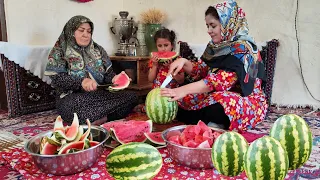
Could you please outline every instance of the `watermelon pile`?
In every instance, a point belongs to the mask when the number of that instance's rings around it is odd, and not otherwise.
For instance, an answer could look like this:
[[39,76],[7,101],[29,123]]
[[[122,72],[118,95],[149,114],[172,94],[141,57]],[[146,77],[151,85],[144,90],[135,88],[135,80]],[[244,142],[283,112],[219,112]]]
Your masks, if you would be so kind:
[[188,125],[182,132],[178,130],[174,131],[171,131],[167,133],[167,138],[169,142],[179,145],[192,148],[212,148],[213,143],[215,139],[221,135],[221,132],[218,132],[213,130],[207,126],[204,122],[200,121],[198,121],[197,125]]
[[88,128],[85,133],[83,127],[79,124],[78,117],[76,113],[74,113],[74,118],[72,123],[70,127],[68,126],[63,126],[63,121],[60,115],[57,117],[55,122],[53,132],[50,138],[46,136],[41,139],[40,150],[40,154],[48,155],[63,154],[71,153],[80,151],[95,146],[100,143],[92,140],[91,127],[90,121],[87,119]]
[[163,164],[161,155],[157,149],[149,144],[143,143],[132,142],[132,143],[123,144],[115,148],[108,156],[106,160],[106,168],[108,172],[113,178],[118,179],[131,179],[138,180],[151,179],[159,173],[161,169]]
[[164,97],[160,95],[160,88],[155,88],[149,92],[146,98],[145,105],[146,103],[146,111],[147,115],[152,121],[153,122],[159,124],[167,124],[171,122],[176,116],[177,115],[178,107],[177,102],[175,101],[170,102],[168,97]]
[[119,120],[121,121],[115,121],[106,123],[101,125],[101,127],[105,128],[111,135],[111,139],[107,140],[110,147],[115,147],[121,144],[125,144],[133,142],[145,142],[152,145],[156,147],[162,147],[166,144],[161,136],[162,132],[152,132],[152,121],[150,120],[146,121],[142,121],[132,120],[125,121]]

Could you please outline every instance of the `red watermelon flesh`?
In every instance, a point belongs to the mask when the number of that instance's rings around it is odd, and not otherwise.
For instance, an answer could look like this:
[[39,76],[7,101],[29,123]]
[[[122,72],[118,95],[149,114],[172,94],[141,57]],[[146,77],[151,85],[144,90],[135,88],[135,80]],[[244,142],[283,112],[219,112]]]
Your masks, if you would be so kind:
[[147,138],[148,140],[155,144],[161,145],[165,145],[165,142],[163,138],[162,137],[162,132],[153,132],[149,133],[144,133],[144,134]]
[[47,155],[54,155],[56,152],[58,148],[58,146],[50,144],[51,143],[46,142],[43,147],[40,153],[40,154]]
[[109,86],[109,89],[115,90],[119,90],[127,88],[130,84],[131,80],[127,74],[123,71],[119,74],[118,74],[114,80],[113,84],[117,85],[115,86]]
[[173,60],[179,56],[179,53],[177,52],[170,51],[168,52],[152,52],[151,55],[152,57],[157,56],[159,60],[160,63],[167,62],[165,61]]
[[197,125],[190,125],[186,126],[186,127],[180,135],[178,131],[172,131],[172,134],[167,134],[168,141],[176,144],[188,147],[195,148],[211,148],[214,142],[214,138],[215,139],[222,133],[213,130],[206,125],[206,124],[201,121],[199,121]]
[[119,143],[124,144],[131,142],[144,142],[148,139],[147,138],[144,134],[145,133],[151,133],[152,129],[152,122],[151,120],[145,121],[138,121],[130,120],[132,121],[128,121],[116,122],[115,124],[111,125],[107,123],[106,124],[108,125],[103,125],[101,126],[105,128],[111,132],[113,138],[119,142]]
[[170,131],[167,133],[167,137],[166,138],[168,139],[173,136],[180,136],[181,135],[181,131],[177,130],[173,130],[175,131]]

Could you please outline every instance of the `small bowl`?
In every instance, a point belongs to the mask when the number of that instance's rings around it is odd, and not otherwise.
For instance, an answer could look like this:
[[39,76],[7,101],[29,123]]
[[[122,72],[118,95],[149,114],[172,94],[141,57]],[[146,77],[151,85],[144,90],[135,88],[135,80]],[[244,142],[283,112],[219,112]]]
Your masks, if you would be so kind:
[[[26,143],[24,147],[27,153],[31,155],[34,162],[39,169],[45,173],[49,174],[58,175],[66,175],[75,174],[83,171],[91,167],[97,160],[103,152],[103,145],[109,137],[109,133],[103,128],[98,126],[91,126],[91,131],[94,141],[101,142],[97,145],[74,153],[57,155],[43,155],[39,153],[40,149],[40,144],[41,138],[46,136],[50,138],[53,132],[52,130],[40,134],[32,138]],[[84,131],[86,131],[88,127],[84,125]]]
[[[188,125],[183,125],[179,126],[175,126],[164,131],[163,130],[162,137],[165,141],[167,145],[167,149],[169,154],[173,160],[182,165],[187,166],[194,169],[206,169],[213,168],[213,165],[211,157],[211,153],[212,148],[194,148],[178,145],[169,141],[168,142],[167,136],[168,132],[175,131],[179,130],[178,131],[182,132],[187,126]],[[213,128],[209,127],[213,130],[219,132],[225,132],[227,131],[221,129]]]

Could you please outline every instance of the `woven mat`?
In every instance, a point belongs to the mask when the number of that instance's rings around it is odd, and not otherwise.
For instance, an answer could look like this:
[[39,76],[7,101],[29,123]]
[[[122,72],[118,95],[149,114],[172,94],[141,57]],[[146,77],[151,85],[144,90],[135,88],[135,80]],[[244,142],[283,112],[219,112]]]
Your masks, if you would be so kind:
[[22,147],[23,147],[25,142],[26,142],[26,139],[24,139],[13,134],[9,132],[4,131],[0,131],[0,152],[3,151],[7,151],[11,149]]

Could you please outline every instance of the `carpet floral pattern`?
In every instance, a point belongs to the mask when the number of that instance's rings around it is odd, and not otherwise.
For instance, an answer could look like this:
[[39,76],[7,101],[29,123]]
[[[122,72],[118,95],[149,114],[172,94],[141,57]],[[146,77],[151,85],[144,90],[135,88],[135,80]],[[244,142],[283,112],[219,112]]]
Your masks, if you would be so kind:
[[[313,147],[311,156],[308,162],[301,168],[297,170],[288,172],[286,179],[320,179],[320,111],[312,111],[312,109],[294,109],[278,108],[272,107],[266,120],[258,125],[255,130],[250,130],[251,133],[262,134],[260,133],[268,134],[271,126],[276,119],[283,114],[294,113],[303,117],[309,125],[312,131],[314,140],[313,143]],[[54,110],[45,112],[32,114],[13,119],[8,119],[5,113],[0,114],[0,129],[10,132],[21,138],[28,139],[37,134],[53,128],[53,123],[58,114]],[[158,176],[167,179],[189,179],[189,180],[206,178],[207,179],[214,179],[220,177],[218,173],[214,170],[194,171],[184,167],[182,167],[173,162],[164,149],[160,151],[162,153],[164,161],[164,167]],[[0,179],[29,179],[30,177],[25,174],[17,172],[12,163],[7,163],[0,155]],[[141,113],[134,113],[126,119],[147,120],[146,114]],[[246,176],[240,175],[237,179],[242,179]]]

